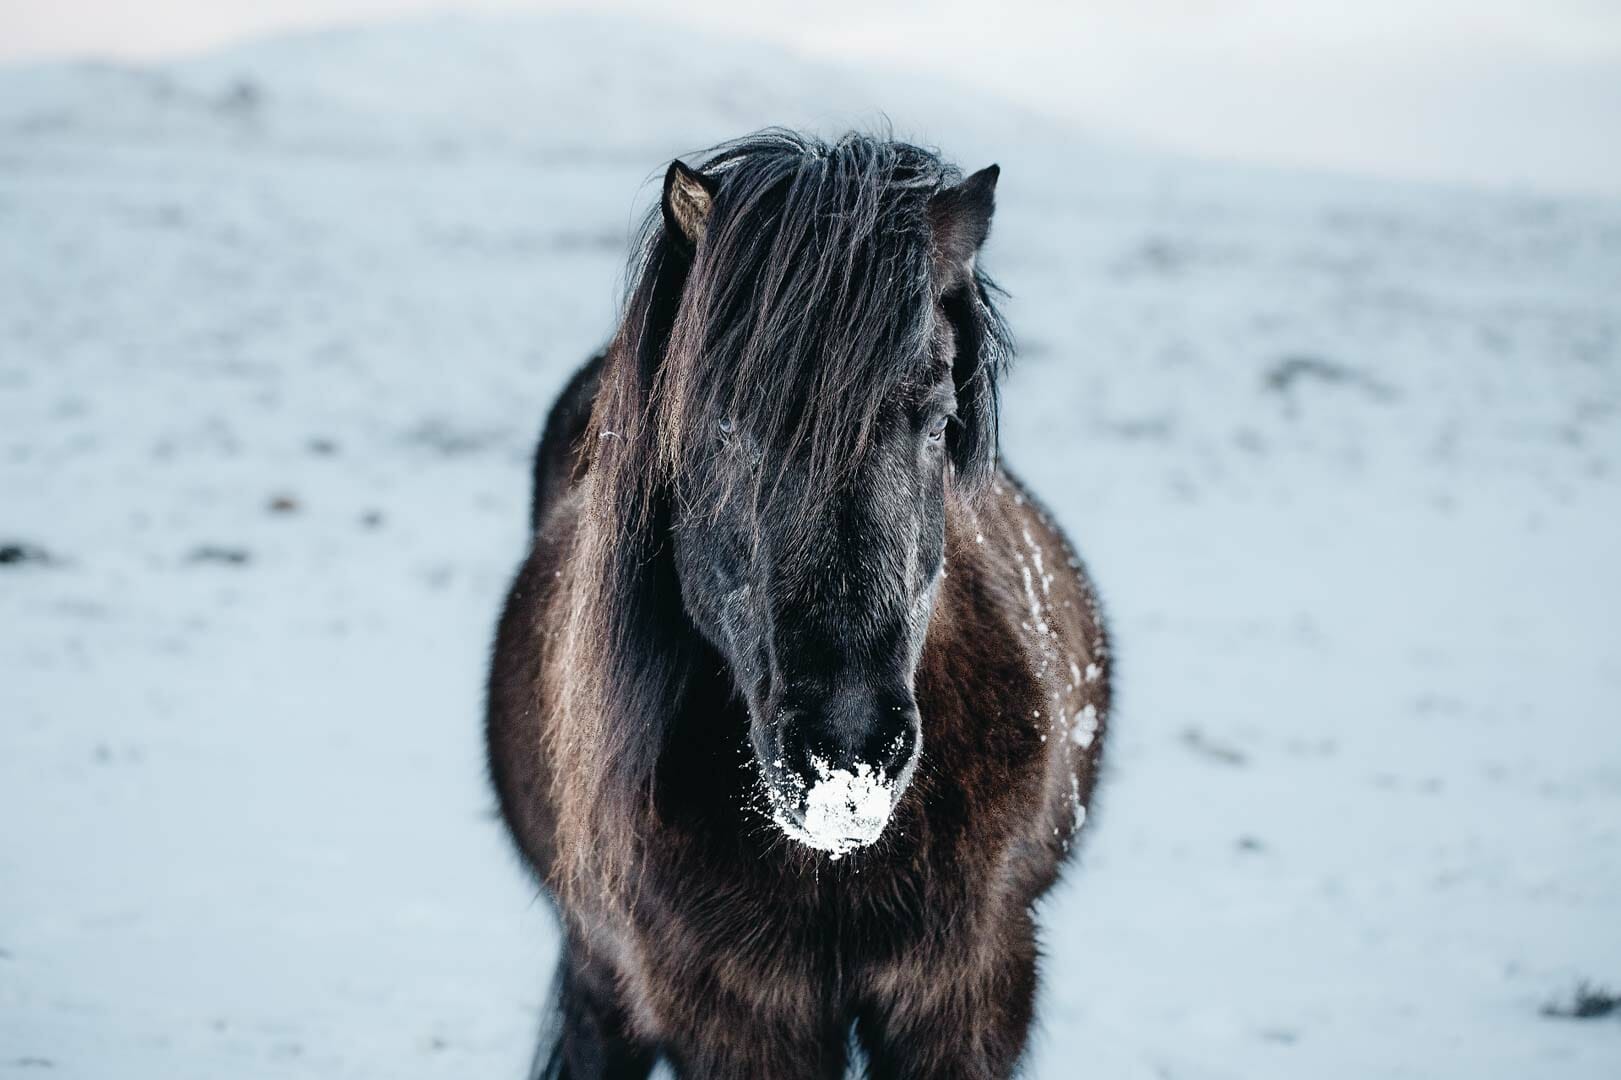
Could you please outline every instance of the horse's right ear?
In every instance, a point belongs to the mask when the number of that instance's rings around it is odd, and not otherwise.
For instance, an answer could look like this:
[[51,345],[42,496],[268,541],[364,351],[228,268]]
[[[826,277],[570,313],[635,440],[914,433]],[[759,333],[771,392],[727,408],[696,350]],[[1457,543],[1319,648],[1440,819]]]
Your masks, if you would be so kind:
[[670,164],[665,177],[662,199],[662,211],[667,233],[685,243],[689,249],[695,249],[702,238],[718,187],[717,181],[689,168],[678,159]]
[[955,186],[943,189],[934,196],[929,205],[929,217],[940,292],[945,293],[973,279],[974,259],[989,233],[994,206],[995,189],[999,176],[999,166],[993,164],[975,173]]

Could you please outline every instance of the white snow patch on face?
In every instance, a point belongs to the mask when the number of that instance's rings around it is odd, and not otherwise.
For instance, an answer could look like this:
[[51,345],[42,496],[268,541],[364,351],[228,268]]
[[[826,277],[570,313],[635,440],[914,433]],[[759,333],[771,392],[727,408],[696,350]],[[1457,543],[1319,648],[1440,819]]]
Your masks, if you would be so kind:
[[852,850],[870,845],[878,839],[888,822],[893,804],[893,786],[866,763],[858,763],[854,772],[841,768],[831,768],[824,760],[812,759],[819,776],[806,795],[803,826],[795,821],[779,801],[774,810],[773,820],[789,837],[816,850],[827,852],[836,860]]

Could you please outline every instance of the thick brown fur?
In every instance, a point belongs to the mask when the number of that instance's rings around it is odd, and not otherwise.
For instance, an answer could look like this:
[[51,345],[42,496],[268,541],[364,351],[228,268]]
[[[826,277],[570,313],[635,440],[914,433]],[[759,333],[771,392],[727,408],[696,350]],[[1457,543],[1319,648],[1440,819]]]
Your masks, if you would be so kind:
[[[724,661],[685,620],[669,554],[670,509],[653,477],[682,468],[680,454],[655,446],[656,465],[626,462],[627,442],[659,442],[659,367],[697,266],[675,237],[654,236],[615,341],[576,376],[553,410],[536,459],[535,537],[500,620],[489,687],[488,735],[492,776],[512,838],[561,914],[566,941],[558,987],[560,1032],[536,1063],[542,1076],[643,1077],[661,1056],[686,1078],[832,1078],[845,1075],[852,1028],[871,1077],[1007,1077],[1015,1071],[1032,1018],[1039,955],[1031,905],[1055,883],[1093,796],[1109,703],[1109,650],[1096,596],[1074,551],[1049,516],[1000,465],[972,478],[969,461],[955,461],[945,483],[945,561],[914,682],[923,735],[919,765],[878,842],[837,859],[790,841],[760,807],[758,764],[748,749],[749,712]],[[964,304],[987,296],[972,276]],[[639,680],[628,705],[622,681]]]

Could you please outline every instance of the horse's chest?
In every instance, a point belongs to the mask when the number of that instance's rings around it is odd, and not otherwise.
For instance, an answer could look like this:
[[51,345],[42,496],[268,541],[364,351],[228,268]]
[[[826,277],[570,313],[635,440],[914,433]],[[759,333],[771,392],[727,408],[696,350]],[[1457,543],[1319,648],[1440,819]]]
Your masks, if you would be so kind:
[[826,987],[858,970],[915,949],[925,939],[939,936],[938,920],[953,911],[966,915],[967,904],[960,888],[943,895],[934,879],[911,866],[859,865],[807,867],[793,859],[712,875],[704,886],[693,883],[663,893],[660,917],[642,926],[642,935],[653,951],[678,963],[711,965],[745,983],[751,979],[788,979]]
[[818,1026],[830,1017],[847,1016],[899,963],[923,950],[926,937],[917,911],[879,903],[863,890],[838,890],[836,882],[825,880],[789,891],[746,888],[680,897],[660,918],[640,927],[635,948],[629,952],[637,969],[629,977],[665,1031],[682,1031],[706,1021],[688,1007],[692,1001],[735,1001],[760,1022]]

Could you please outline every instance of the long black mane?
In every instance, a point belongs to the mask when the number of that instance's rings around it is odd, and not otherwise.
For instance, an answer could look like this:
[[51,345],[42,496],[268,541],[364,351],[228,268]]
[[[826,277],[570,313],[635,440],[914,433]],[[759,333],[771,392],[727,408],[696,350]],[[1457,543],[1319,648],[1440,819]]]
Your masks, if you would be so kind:
[[906,380],[935,379],[930,343],[942,317],[951,323],[959,420],[950,438],[956,484],[971,489],[995,468],[998,381],[1011,349],[992,283],[976,269],[963,280],[943,281],[930,211],[934,198],[962,178],[934,152],[902,142],[855,133],[829,143],[786,130],[769,130],[714,148],[697,169],[717,186],[712,210],[698,245],[670,231],[656,206],[642,228],[621,323],[607,358],[585,448],[591,457],[587,519],[575,553],[595,586],[580,590],[565,640],[601,673],[575,703],[579,723],[564,726],[584,741],[559,749],[601,764],[600,773],[561,778],[561,785],[588,784],[596,842],[584,845],[611,864],[631,855],[628,844],[605,843],[631,800],[645,796],[689,672],[692,644],[665,542],[673,483],[709,451],[721,421],[748,433],[758,444],[809,463],[815,493],[831,491],[862,455],[881,404]]

